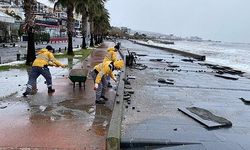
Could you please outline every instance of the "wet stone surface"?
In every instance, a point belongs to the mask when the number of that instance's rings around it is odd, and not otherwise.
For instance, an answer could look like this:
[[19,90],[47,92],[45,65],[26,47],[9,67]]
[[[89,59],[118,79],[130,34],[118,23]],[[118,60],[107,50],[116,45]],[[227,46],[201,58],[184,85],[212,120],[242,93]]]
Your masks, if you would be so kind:
[[[97,56],[93,53],[93,60],[91,55],[87,61],[79,62],[79,59],[60,59],[61,63],[70,64],[69,68],[50,68],[53,79],[53,87],[56,91],[52,94],[47,94],[47,88],[42,77],[38,77],[37,84],[38,90],[36,94],[26,97],[22,97],[22,93],[25,89],[25,85],[27,82],[27,71],[23,70],[18,76],[22,81],[12,79],[17,77],[6,76],[11,78],[12,82],[8,81],[13,88],[14,94],[8,94],[4,88],[3,93],[7,95],[1,98],[0,103],[0,149],[4,148],[9,149],[51,149],[89,149],[87,150],[105,149],[106,136],[115,95],[115,90],[112,88],[107,89],[106,97],[110,98],[105,105],[95,105],[95,92],[92,87],[94,86],[92,78],[87,78],[86,83],[86,89],[78,87],[73,88],[73,84],[68,77],[70,69],[79,68],[85,68],[90,69],[94,64],[99,63],[94,60],[102,60],[105,53],[106,48],[98,49],[101,53]],[[14,85],[19,84],[23,85],[17,89],[14,89]],[[13,73],[13,69],[9,74]],[[108,47],[109,45],[104,46]]]

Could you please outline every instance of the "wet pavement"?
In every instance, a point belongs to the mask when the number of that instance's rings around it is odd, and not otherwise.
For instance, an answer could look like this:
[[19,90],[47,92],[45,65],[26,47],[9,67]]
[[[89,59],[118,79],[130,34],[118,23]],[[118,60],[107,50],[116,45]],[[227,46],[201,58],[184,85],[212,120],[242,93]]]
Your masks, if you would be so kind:
[[[128,51],[138,53],[136,61],[138,65],[131,68],[126,67],[126,74],[136,79],[129,79],[130,85],[124,85],[131,87],[134,92],[128,100],[124,100],[121,140],[121,145],[122,149],[162,149],[205,150],[246,150],[250,148],[250,105],[247,105],[239,99],[241,97],[246,99],[250,99],[250,80],[241,74],[231,74],[225,73],[222,75],[235,78],[237,80],[232,80],[219,77],[214,75],[221,75],[214,67],[212,68],[205,65],[206,61],[183,61],[192,58],[188,58],[170,53],[166,51],[134,44],[128,41],[122,41],[122,45],[125,53]],[[232,122],[232,127],[209,129],[186,115],[179,111],[178,108],[185,108],[187,107],[197,107],[205,109],[216,115],[227,119]],[[169,84],[158,82],[161,78],[174,84]],[[148,67],[143,69],[144,65]]]
[[[53,78],[53,85],[56,90],[56,92],[52,94],[47,94],[47,89],[42,77],[38,79],[38,92],[34,95],[29,96],[25,98],[21,96],[27,81],[27,70],[11,70],[7,75],[13,73],[13,77],[8,76],[4,77],[4,72],[1,73],[1,78],[6,81],[5,86],[9,88],[8,83],[11,79],[15,83],[13,92],[0,99],[0,149],[80,149],[105,149],[105,143],[108,126],[112,111],[113,101],[116,93],[115,89],[109,88],[106,95],[109,99],[105,105],[95,105],[95,92],[93,89],[93,81],[91,78],[87,78],[86,83],[86,89],[81,88],[77,85],[73,89],[73,83],[68,79],[69,69],[57,68],[52,67],[51,70]],[[115,44],[107,41],[105,44],[93,51],[93,53],[87,59],[82,61],[61,59],[62,63],[71,63],[76,64],[71,67],[77,69],[81,68],[89,70],[96,64],[102,61],[107,48]]]

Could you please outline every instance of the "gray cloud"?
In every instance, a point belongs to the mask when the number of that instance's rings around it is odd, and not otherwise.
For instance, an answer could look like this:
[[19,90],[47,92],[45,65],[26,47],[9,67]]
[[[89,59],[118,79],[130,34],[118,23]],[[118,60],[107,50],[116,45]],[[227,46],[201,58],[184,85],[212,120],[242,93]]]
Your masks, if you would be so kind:
[[111,18],[111,25],[118,26],[126,26],[133,29],[151,31],[168,34],[172,33],[181,36],[199,36],[205,39],[219,40],[231,42],[250,42],[249,34],[250,36],[250,8],[249,10],[250,0],[154,0],[156,1],[148,0],[109,0],[105,6],[109,10]]

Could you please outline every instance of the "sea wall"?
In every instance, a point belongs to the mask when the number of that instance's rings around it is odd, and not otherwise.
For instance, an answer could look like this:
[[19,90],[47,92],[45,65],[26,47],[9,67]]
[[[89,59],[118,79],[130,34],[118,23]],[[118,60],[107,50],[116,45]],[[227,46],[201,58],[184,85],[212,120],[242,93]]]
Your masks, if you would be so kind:
[[200,55],[192,53],[179,50],[170,48],[163,47],[155,45],[149,44],[148,44],[144,42],[134,41],[135,40],[131,41],[137,44],[150,47],[159,49],[166,50],[170,52],[179,54],[184,56],[191,57],[200,61],[204,61],[206,60],[206,56],[202,55]]

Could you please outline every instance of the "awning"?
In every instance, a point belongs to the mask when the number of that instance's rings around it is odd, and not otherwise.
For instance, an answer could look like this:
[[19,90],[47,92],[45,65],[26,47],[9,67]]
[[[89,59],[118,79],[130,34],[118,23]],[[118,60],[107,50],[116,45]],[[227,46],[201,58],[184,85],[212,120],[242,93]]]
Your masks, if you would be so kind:
[[0,11],[0,22],[11,23],[15,23],[15,19],[12,17]]

